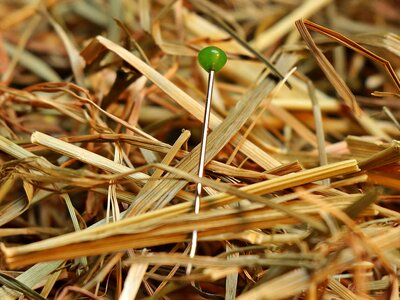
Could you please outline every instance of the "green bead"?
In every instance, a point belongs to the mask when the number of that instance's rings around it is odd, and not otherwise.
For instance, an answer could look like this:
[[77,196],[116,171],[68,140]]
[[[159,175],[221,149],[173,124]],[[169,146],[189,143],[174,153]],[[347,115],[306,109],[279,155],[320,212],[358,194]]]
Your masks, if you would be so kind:
[[226,64],[227,60],[227,57],[224,51],[217,47],[213,46],[209,46],[201,50],[198,55],[198,60],[201,66],[208,72],[212,71],[213,69],[216,73],[217,72],[222,69],[222,67]]

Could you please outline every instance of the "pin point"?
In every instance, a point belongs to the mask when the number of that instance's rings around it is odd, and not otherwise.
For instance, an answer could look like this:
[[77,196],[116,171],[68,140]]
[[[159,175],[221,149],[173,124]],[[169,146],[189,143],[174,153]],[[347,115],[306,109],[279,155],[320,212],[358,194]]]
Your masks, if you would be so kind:
[[[221,70],[227,61],[227,57],[224,51],[214,46],[210,46],[201,50],[198,55],[198,60],[200,64],[209,74],[207,92],[205,103],[205,108],[201,140],[201,145],[199,162],[198,167],[198,175],[201,179],[204,173],[205,157],[206,152],[207,136],[209,124],[210,112],[215,73]],[[194,213],[198,214],[200,210],[200,201],[202,189],[202,184],[198,183],[196,187]],[[192,237],[190,255],[191,258],[195,256],[197,245],[197,230],[195,229],[192,233]],[[187,268],[187,274],[190,274],[192,267],[190,263]]]

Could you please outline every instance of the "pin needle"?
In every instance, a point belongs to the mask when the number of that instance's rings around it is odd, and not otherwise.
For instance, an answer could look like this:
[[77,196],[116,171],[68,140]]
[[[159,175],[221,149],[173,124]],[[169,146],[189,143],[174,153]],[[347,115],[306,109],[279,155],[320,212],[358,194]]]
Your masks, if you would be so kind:
[[[207,134],[209,125],[209,121],[211,104],[215,73],[222,69],[222,67],[226,64],[227,58],[225,52],[218,48],[213,46],[209,46],[201,50],[198,55],[198,60],[203,69],[204,69],[209,73],[206,99],[202,132],[201,139],[201,145],[198,169],[198,175],[201,179],[203,177],[205,161],[207,138]],[[202,189],[202,184],[197,182],[195,197],[194,213],[198,214],[200,210],[200,201]],[[191,259],[195,256],[197,245],[197,231],[195,228],[192,233],[192,237],[190,255]],[[190,263],[187,268],[187,274],[190,274],[192,267]]]

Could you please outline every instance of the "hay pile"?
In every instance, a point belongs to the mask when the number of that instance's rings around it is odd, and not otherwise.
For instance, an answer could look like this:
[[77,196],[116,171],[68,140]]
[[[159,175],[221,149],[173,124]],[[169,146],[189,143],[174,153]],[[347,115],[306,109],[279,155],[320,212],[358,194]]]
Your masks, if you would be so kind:
[[[400,186],[399,97],[400,83],[396,75],[400,62],[399,12],[394,1],[235,0],[225,1],[196,0],[76,1],[8,1],[0,2],[0,224],[1,248],[0,299],[16,299],[22,296],[35,299],[399,299],[398,275],[400,239],[398,203]],[[207,76],[195,60],[198,51],[208,45],[215,45],[226,51],[229,62],[216,78],[206,156],[206,177],[196,176]],[[200,215],[193,214],[194,190],[199,181],[204,187]],[[195,228],[199,233],[198,251],[194,258],[189,257],[191,233]],[[194,266],[191,274],[185,273],[188,265]]]

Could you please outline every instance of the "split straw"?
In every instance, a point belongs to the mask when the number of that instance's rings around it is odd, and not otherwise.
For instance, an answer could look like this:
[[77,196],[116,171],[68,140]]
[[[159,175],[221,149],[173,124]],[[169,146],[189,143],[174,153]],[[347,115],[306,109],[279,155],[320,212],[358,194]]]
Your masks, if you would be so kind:
[[[213,46],[209,46],[201,50],[198,55],[198,60],[201,66],[209,73],[204,115],[203,125],[201,139],[201,146],[198,169],[198,177],[203,178],[204,170],[206,147],[211,105],[214,82],[214,75],[226,64],[227,58],[225,52],[218,48]],[[194,213],[198,214],[200,210],[200,201],[202,189],[202,184],[197,182],[196,190],[194,208]],[[196,254],[198,234],[195,228],[192,233],[192,237],[190,253],[190,257],[193,258]],[[187,274],[191,273],[192,266],[190,263],[187,268]]]

